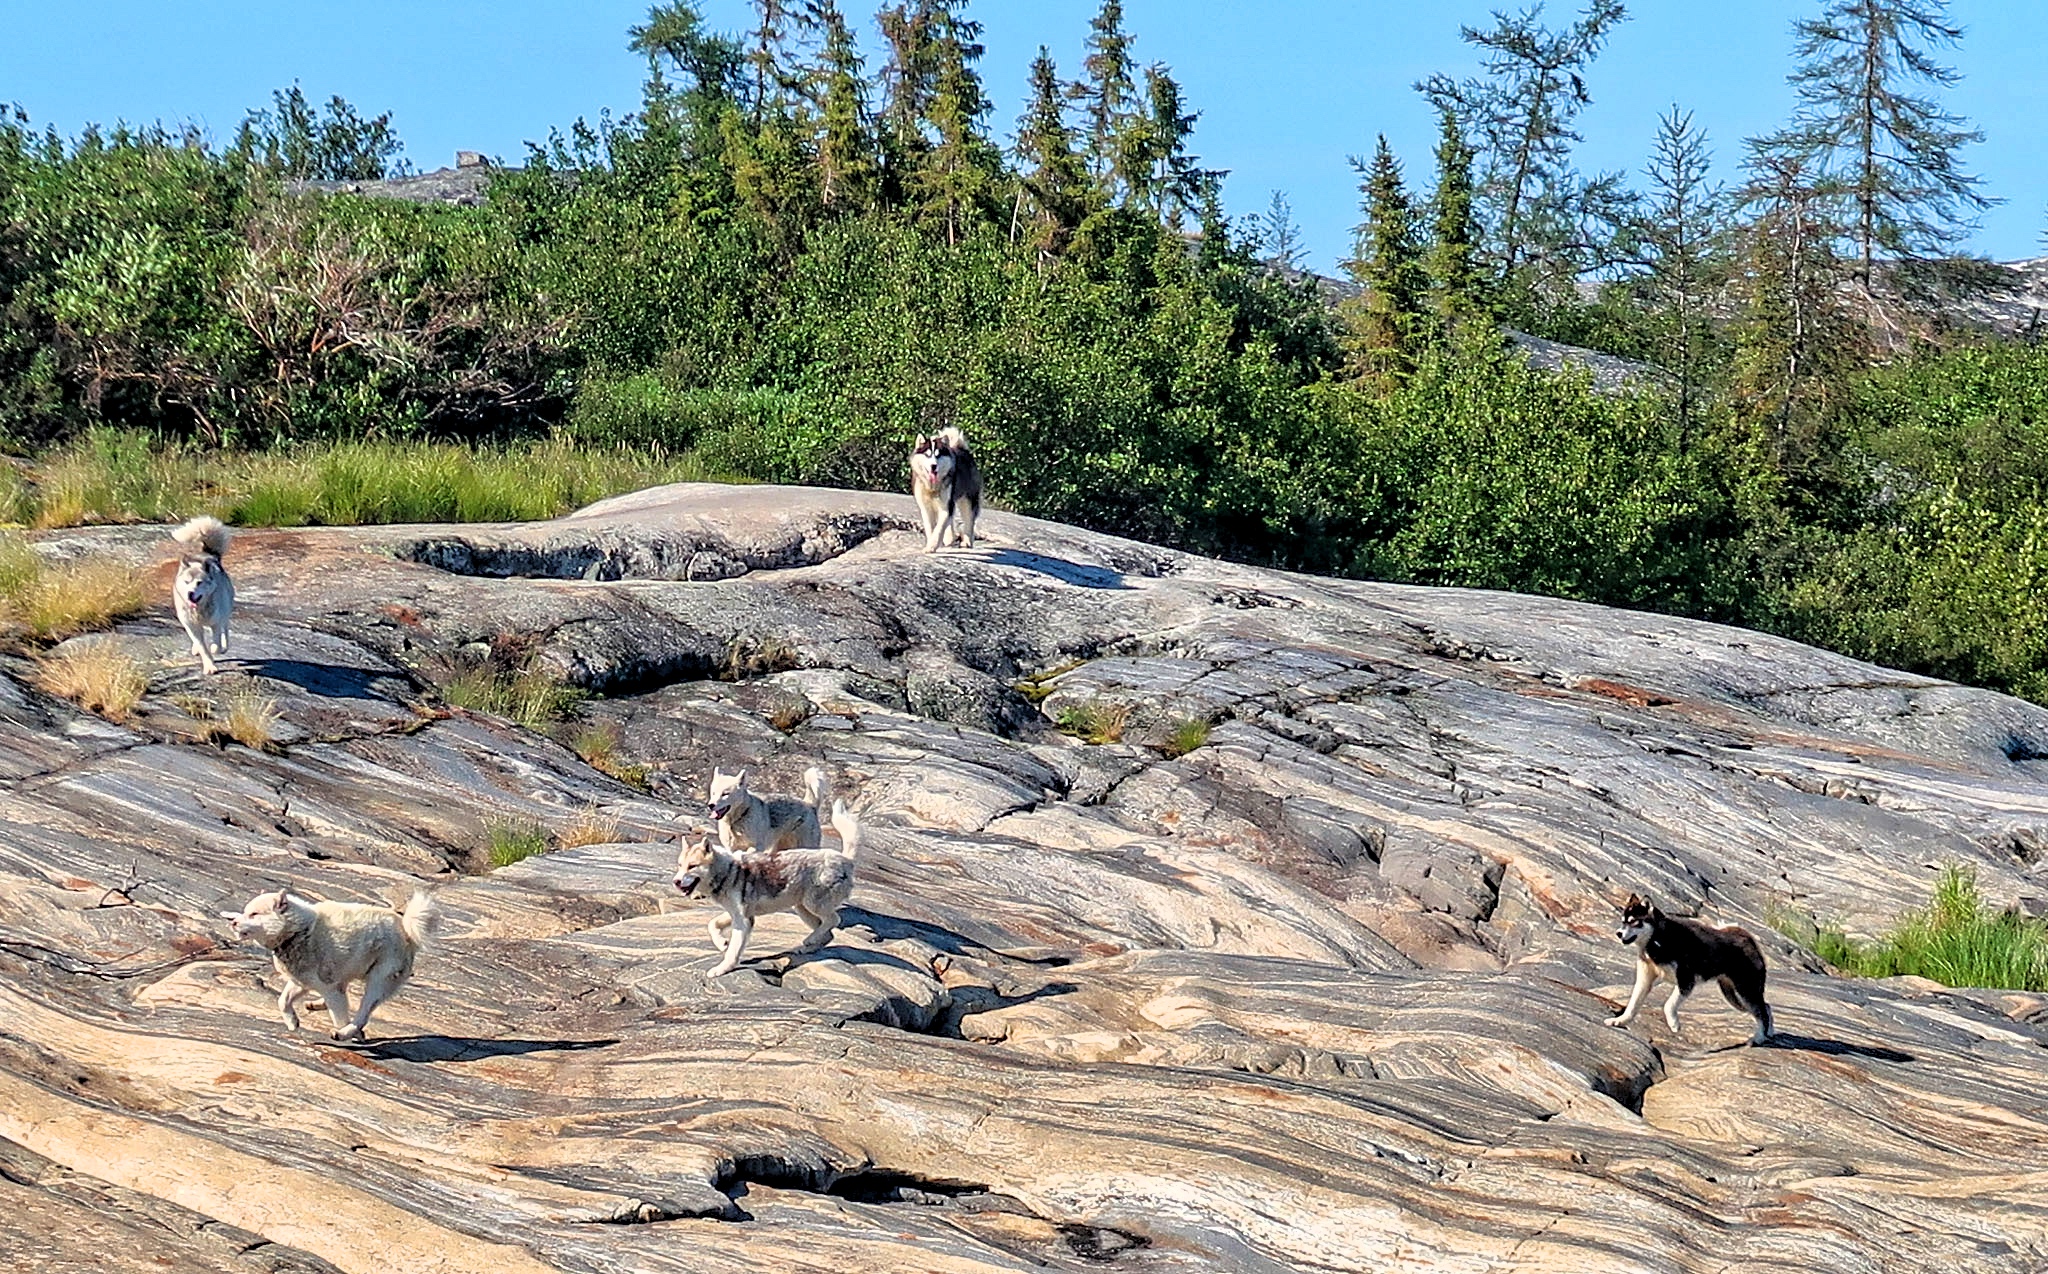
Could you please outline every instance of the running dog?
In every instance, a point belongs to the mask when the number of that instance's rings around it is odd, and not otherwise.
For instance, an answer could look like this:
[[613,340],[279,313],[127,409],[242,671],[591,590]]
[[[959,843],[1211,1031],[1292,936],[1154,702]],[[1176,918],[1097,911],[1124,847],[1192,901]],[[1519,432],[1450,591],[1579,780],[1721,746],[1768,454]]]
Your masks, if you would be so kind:
[[1730,1004],[1754,1017],[1757,1027],[1749,1043],[1765,1044],[1773,1034],[1773,1015],[1765,999],[1766,961],[1753,935],[1738,927],[1709,925],[1698,921],[1669,917],[1633,893],[1624,906],[1617,940],[1638,950],[1637,978],[1626,1009],[1606,1021],[1609,1026],[1626,1027],[1637,1015],[1652,986],[1661,975],[1674,983],[1663,1016],[1674,1035],[1679,1031],[1678,1009],[1683,999],[1703,982],[1716,981]]
[[[295,1002],[310,991],[322,996],[334,1025],[334,1040],[361,1040],[370,1015],[408,982],[418,953],[438,923],[439,909],[425,893],[415,892],[403,911],[387,905],[308,900],[285,889],[255,897],[241,913],[226,913],[237,939],[253,940],[271,952],[276,970],[285,982],[278,1003],[288,1031],[300,1029]],[[363,982],[362,996],[351,1019],[346,987],[357,979]]]
[[226,656],[235,589],[221,561],[232,533],[216,518],[204,516],[189,520],[171,533],[181,554],[174,580],[174,612],[192,642],[192,653],[201,657],[204,674],[211,675],[217,671],[215,655]]
[[729,775],[720,768],[715,769],[708,790],[708,809],[716,824],[721,845],[729,852],[819,847],[822,835],[821,818],[827,793],[825,774],[813,766],[804,772],[805,800],[778,796],[759,797],[747,790],[745,768]]
[[982,484],[977,465],[961,430],[950,426],[934,435],[917,437],[910,456],[912,484],[926,538],[925,552],[934,554],[944,543],[950,530],[964,547],[973,548],[975,522],[981,512]]
[[684,840],[678,858],[675,887],[688,897],[713,899],[724,909],[709,920],[708,931],[724,958],[709,973],[714,978],[736,969],[758,915],[792,910],[813,925],[813,931],[794,951],[807,954],[825,946],[853,889],[853,871],[863,835],[858,818],[842,801],[834,801],[830,822],[841,841],[840,849],[802,848],[763,853],[734,854],[714,841],[708,833],[698,832]]

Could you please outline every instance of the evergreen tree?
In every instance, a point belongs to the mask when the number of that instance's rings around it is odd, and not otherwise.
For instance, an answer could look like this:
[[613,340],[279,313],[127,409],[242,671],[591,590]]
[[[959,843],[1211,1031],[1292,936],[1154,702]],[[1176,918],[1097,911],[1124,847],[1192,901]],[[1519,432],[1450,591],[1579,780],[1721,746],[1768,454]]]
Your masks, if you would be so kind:
[[1957,152],[1983,135],[1927,98],[1908,91],[1916,83],[1946,90],[1961,77],[1929,56],[1929,46],[1955,46],[1963,31],[1946,20],[1947,0],[1827,0],[1821,16],[1796,23],[1798,67],[1789,78],[1800,102],[1791,127],[1766,141],[1774,149],[1800,155],[1803,166],[1827,173],[1852,207],[1845,227],[1858,259],[1854,276],[1868,295],[1877,252],[1908,259],[1938,254],[1964,239],[1975,224],[1972,217],[1995,202],[1979,193],[1979,179],[1961,169]]
[[1084,88],[1088,120],[1087,154],[1092,172],[1105,190],[1113,194],[1120,179],[1130,176],[1123,168],[1119,139],[1126,135],[1137,108],[1135,65],[1130,53],[1132,39],[1123,29],[1123,12],[1120,0],[1104,0],[1091,25],[1084,68],[1087,79]]
[[[1014,152],[1022,168],[1011,234],[1012,239],[1026,238],[1035,251],[1041,271],[1064,252],[1068,240],[1089,211],[1090,179],[1085,165],[1074,149],[1074,133],[1066,121],[1065,101],[1067,93],[1048,50],[1042,46],[1030,70],[1031,97],[1017,127]],[[1019,223],[1029,210],[1028,234]]]
[[1156,64],[1146,69],[1146,111],[1141,118],[1126,125],[1127,149],[1121,163],[1133,201],[1173,228],[1180,229],[1185,213],[1200,210],[1206,193],[1223,175],[1203,170],[1186,148],[1198,114],[1184,111],[1182,90],[1165,67]]
[[1585,245],[1568,240],[1589,204],[1598,204],[1612,182],[1585,183],[1570,165],[1571,145],[1581,139],[1572,124],[1590,100],[1583,76],[1614,27],[1627,17],[1621,0],[1589,0],[1579,20],[1560,32],[1540,24],[1541,6],[1516,15],[1497,13],[1493,29],[1462,28],[1462,39],[1484,51],[1485,76],[1460,83],[1436,74],[1417,86],[1435,106],[1456,116],[1465,135],[1475,140],[1485,161],[1480,193],[1496,238],[1495,250],[1502,278],[1511,283],[1531,256],[1568,256]]
[[1364,288],[1357,341],[1363,371],[1381,377],[1401,375],[1410,366],[1409,347],[1420,316],[1418,251],[1414,239],[1414,213],[1403,185],[1399,164],[1382,134],[1370,164],[1354,158],[1351,163],[1362,179],[1360,188],[1366,220],[1356,228],[1354,256],[1344,263],[1352,278]]
[[818,101],[819,133],[815,144],[821,202],[828,208],[865,206],[872,201],[876,170],[860,54],[848,26],[833,0],[819,0],[812,9],[812,19],[825,34],[820,62],[811,78]]
[[273,111],[253,111],[244,118],[230,152],[286,177],[337,181],[372,180],[411,172],[389,112],[366,119],[339,95],[331,98],[324,112],[311,104],[297,84],[273,94]]
[[935,75],[935,53],[933,35],[936,7],[932,0],[918,0],[882,9],[875,19],[889,51],[883,74],[882,135],[885,147],[885,162],[892,175],[892,183],[901,193],[927,144],[921,129],[928,112]]
[[1712,160],[1705,134],[1693,126],[1692,116],[1673,107],[1661,120],[1647,173],[1651,184],[1641,232],[1649,260],[1649,281],[1652,298],[1660,305],[1669,328],[1663,341],[1665,366],[1677,377],[1677,411],[1682,449],[1689,445],[1700,392],[1701,370],[1708,335],[1709,269],[1722,221],[1722,192],[1707,182]]
[[729,98],[736,95],[740,68],[745,58],[742,50],[734,40],[705,29],[701,12],[693,0],[674,0],[650,8],[648,22],[629,29],[629,48],[648,57],[651,67],[658,67],[658,58],[666,57],[674,68],[689,79],[688,92],[700,92],[712,97]]
[[758,13],[753,47],[746,57],[753,71],[753,109],[757,119],[764,117],[782,105],[790,83],[788,50],[793,30],[807,25],[807,17],[789,0],[753,0]]
[[1259,240],[1268,264],[1283,271],[1299,271],[1307,257],[1301,241],[1301,231],[1293,216],[1290,202],[1283,191],[1273,190],[1268,209],[1261,219]]
[[970,221],[986,203],[1001,159],[980,129],[990,106],[975,67],[984,50],[979,41],[980,23],[958,16],[965,0],[940,0],[933,5],[932,40],[934,74],[926,118],[933,135],[930,151],[915,175],[926,217],[942,228],[949,246],[964,236]]
[[1422,269],[1427,280],[1430,312],[1440,326],[1446,329],[1475,307],[1478,283],[1474,258],[1477,230],[1474,219],[1473,155],[1464,138],[1455,113],[1440,107],[1440,138],[1436,152],[1437,186],[1429,207],[1431,235]]

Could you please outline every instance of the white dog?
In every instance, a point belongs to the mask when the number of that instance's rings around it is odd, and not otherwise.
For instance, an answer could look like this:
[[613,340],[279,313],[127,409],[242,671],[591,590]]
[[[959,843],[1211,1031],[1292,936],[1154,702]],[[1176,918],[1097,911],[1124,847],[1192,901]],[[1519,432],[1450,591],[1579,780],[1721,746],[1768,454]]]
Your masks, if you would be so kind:
[[709,921],[710,935],[724,957],[709,976],[721,976],[737,966],[758,915],[791,909],[814,926],[811,934],[795,949],[801,954],[821,949],[829,940],[853,888],[853,870],[862,835],[858,818],[840,801],[835,801],[830,821],[841,840],[841,847],[789,849],[776,852],[734,854],[701,832],[685,840],[679,853],[675,886],[688,897],[713,899],[724,909]]
[[[439,921],[438,908],[426,894],[417,891],[402,911],[386,905],[307,900],[284,889],[255,897],[240,914],[226,913],[239,940],[254,940],[272,953],[276,969],[285,981],[278,1003],[288,1030],[300,1028],[295,1002],[309,990],[322,996],[332,1020],[336,1040],[360,1040],[373,1010],[400,990],[410,977],[417,954]],[[351,1020],[346,987],[357,979],[363,982],[362,995]]]
[[746,769],[730,774],[717,767],[708,788],[708,809],[717,826],[720,842],[729,851],[817,848],[822,840],[821,814],[827,794],[826,777],[822,770],[812,766],[804,772],[805,798],[758,796],[746,789]]
[[171,533],[180,550],[180,560],[174,581],[174,610],[192,643],[192,652],[200,657],[205,674],[216,673],[215,655],[226,656],[235,594],[233,584],[221,561],[232,533],[216,518],[202,516],[188,521]]

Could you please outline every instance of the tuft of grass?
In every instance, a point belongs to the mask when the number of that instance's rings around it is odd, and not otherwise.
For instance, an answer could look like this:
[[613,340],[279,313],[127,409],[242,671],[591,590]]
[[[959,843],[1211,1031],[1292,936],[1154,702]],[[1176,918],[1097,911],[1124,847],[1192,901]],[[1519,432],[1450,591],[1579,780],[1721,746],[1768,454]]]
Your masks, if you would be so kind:
[[242,691],[232,696],[216,727],[229,738],[251,749],[264,750],[271,745],[273,728],[279,719],[280,711],[275,699],[252,691]]
[[549,847],[546,832],[537,823],[501,822],[490,825],[487,830],[488,842],[487,852],[490,865],[494,868],[506,867],[548,851]]
[[91,557],[55,562],[42,559],[19,534],[0,533],[0,622],[39,642],[55,642],[86,632],[103,630],[119,619],[139,612],[144,606],[141,578],[119,562]]
[[1205,745],[1208,741],[1211,731],[1211,723],[1206,720],[1188,717],[1177,722],[1159,749],[1169,759],[1181,757]]
[[442,687],[443,698],[451,705],[501,716],[534,730],[563,719],[583,696],[581,692],[532,667],[511,669],[492,661],[459,673]]
[[751,641],[736,637],[729,647],[721,674],[723,680],[736,682],[798,669],[803,666],[799,653],[791,643],[776,635]]
[[1059,712],[1056,723],[1059,730],[1097,745],[1121,741],[1130,716],[1129,705],[1093,699],[1085,703],[1070,705]]
[[40,660],[35,684],[47,692],[73,701],[83,708],[116,722],[124,722],[147,690],[148,678],[143,665],[115,642],[105,638],[70,644]]
[[558,832],[556,838],[560,848],[567,849],[588,845],[613,843],[618,840],[620,824],[617,816],[600,811],[593,801],[585,809],[577,822]]
[[577,734],[571,742],[572,749],[591,767],[623,783],[645,791],[649,785],[649,766],[631,761],[625,754],[621,731],[616,723],[607,721],[588,726]]
[[1903,914],[1890,934],[1870,942],[1857,941],[1835,926],[1813,926],[1808,946],[1831,967],[1853,976],[1874,977],[1917,975],[1951,986],[2033,991],[2048,991],[2048,922],[1987,906],[1979,893],[1974,871],[1952,864],[1943,870],[1928,907]]

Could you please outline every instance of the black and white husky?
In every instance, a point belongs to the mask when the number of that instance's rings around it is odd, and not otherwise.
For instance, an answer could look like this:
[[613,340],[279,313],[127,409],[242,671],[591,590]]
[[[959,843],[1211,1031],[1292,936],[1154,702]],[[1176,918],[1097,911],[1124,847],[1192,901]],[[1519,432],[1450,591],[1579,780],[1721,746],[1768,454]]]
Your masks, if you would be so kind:
[[1679,1029],[1678,1010],[1683,999],[1702,983],[1715,980],[1731,1005],[1750,1014],[1757,1021],[1751,1044],[1767,1043],[1773,1032],[1773,1015],[1765,999],[1766,961],[1753,935],[1738,927],[1713,925],[1668,916],[1633,893],[1626,902],[1616,938],[1638,950],[1637,980],[1626,1008],[1606,1023],[1623,1028],[1636,1017],[1651,987],[1661,975],[1674,984],[1664,1007],[1665,1020],[1675,1035]]
[[192,642],[192,652],[201,658],[203,670],[208,676],[216,672],[215,655],[226,656],[235,594],[233,584],[221,562],[230,538],[230,530],[215,518],[203,516],[188,521],[171,533],[181,554],[174,580],[174,612]]
[[913,491],[926,535],[925,552],[937,552],[952,530],[964,547],[974,547],[974,526],[981,510],[982,484],[977,465],[961,430],[950,426],[935,435],[917,437],[910,456]]

